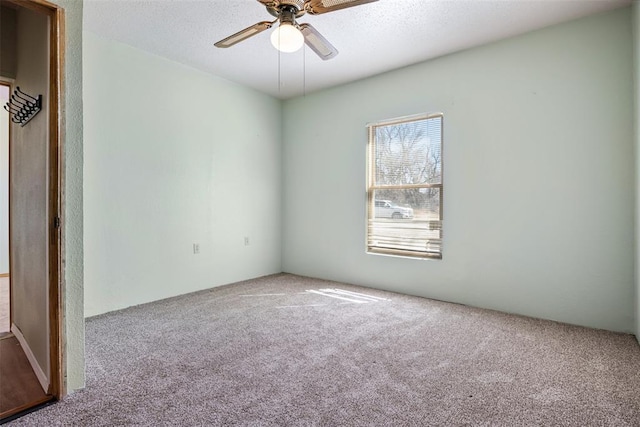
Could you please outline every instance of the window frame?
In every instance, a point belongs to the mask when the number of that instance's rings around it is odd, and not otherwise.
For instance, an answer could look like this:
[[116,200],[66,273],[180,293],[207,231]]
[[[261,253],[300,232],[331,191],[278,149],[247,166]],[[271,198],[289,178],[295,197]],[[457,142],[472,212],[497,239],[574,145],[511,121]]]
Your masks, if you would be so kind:
[[[417,259],[442,259],[442,240],[444,177],[444,112],[425,113],[395,118],[367,124],[368,139],[367,143],[366,166],[367,177],[366,182],[366,197],[367,203],[365,227],[365,245],[367,254],[371,254],[406,257]],[[423,189],[437,188],[439,192],[439,199],[438,220],[429,222],[428,228],[432,231],[434,226],[431,222],[436,222],[440,230],[440,252],[415,251],[403,249],[397,249],[372,246],[369,243],[370,222],[375,214],[375,208],[374,191],[381,190]],[[376,164],[375,159],[375,142],[376,128],[426,120],[439,118],[441,122],[440,131],[440,181],[436,184],[425,183],[421,184],[387,185],[379,185],[375,183]]]

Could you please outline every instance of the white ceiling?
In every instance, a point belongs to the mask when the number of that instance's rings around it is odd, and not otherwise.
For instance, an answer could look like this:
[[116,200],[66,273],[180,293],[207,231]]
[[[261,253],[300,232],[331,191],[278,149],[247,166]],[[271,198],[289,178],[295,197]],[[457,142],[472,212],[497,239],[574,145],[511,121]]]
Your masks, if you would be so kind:
[[227,49],[215,48],[213,43],[259,21],[270,21],[274,19],[257,0],[84,0],[84,28],[98,34],[196,68],[283,99],[356,80],[454,52],[562,22],[631,4],[631,0],[386,0],[320,15],[304,15],[298,23],[309,22],[328,39],[341,53],[334,59],[323,61],[307,48],[292,54],[279,53],[270,43],[268,30]]

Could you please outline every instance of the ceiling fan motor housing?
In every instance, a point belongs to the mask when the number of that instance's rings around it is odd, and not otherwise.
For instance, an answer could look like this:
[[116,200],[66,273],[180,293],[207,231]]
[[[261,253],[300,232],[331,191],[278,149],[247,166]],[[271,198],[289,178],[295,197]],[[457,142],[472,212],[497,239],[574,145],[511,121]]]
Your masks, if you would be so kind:
[[305,1],[303,0],[283,0],[279,1],[280,6],[284,5],[288,5],[293,6],[299,11],[304,9],[304,5]]
[[305,0],[278,0],[268,1],[259,0],[265,5],[267,9],[270,14],[276,17],[282,18],[283,12],[288,15],[292,14],[294,18],[300,17],[306,13],[304,6],[305,4]]

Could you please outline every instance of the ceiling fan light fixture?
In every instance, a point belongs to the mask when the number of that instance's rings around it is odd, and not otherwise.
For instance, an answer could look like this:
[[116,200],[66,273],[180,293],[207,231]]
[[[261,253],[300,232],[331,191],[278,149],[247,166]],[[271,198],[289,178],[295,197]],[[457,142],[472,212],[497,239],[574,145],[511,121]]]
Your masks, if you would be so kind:
[[282,22],[278,28],[271,33],[271,44],[277,49],[282,52],[289,53],[295,52],[301,48],[304,43],[304,37],[300,30],[290,23],[286,22]]

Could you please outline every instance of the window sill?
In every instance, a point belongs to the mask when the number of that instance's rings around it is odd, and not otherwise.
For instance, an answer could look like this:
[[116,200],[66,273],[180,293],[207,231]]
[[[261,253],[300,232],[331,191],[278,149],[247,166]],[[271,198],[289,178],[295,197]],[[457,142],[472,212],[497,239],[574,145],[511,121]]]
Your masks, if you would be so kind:
[[370,255],[388,256],[392,257],[409,259],[420,260],[442,260],[442,254],[434,253],[426,253],[406,251],[396,250],[389,250],[373,248],[370,248],[365,252]]

